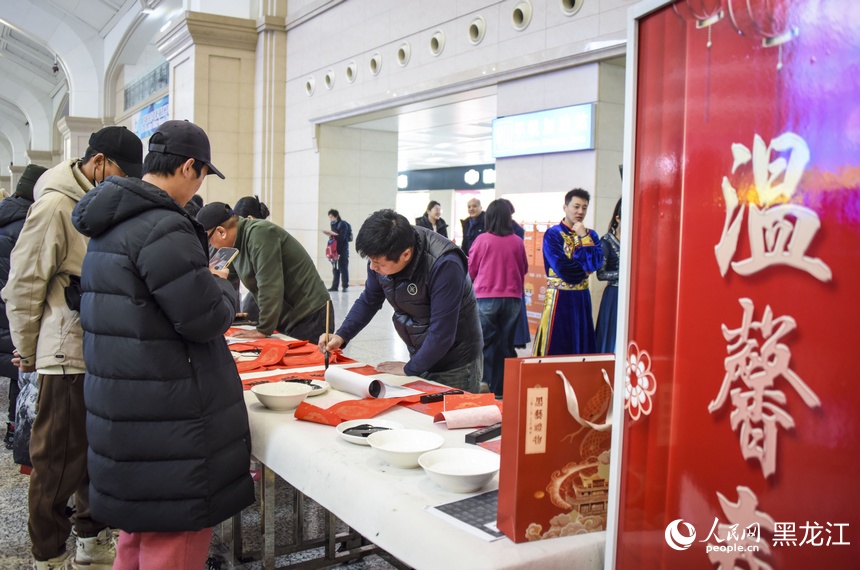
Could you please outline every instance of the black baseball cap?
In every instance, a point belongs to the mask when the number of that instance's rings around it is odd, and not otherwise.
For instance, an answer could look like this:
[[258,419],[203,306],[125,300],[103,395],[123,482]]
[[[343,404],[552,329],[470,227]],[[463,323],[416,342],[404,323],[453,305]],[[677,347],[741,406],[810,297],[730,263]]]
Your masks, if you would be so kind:
[[156,131],[162,135],[161,143],[150,142],[148,151],[189,158],[193,158],[207,165],[209,174],[215,174],[222,179],[226,178],[211,162],[211,152],[209,139],[204,130],[195,124],[185,120],[170,120],[161,124]]
[[235,213],[228,204],[220,202],[211,202],[205,206],[198,212],[196,217],[203,227],[206,232],[222,224],[232,217]]
[[141,176],[143,159],[143,146],[141,140],[124,126],[109,126],[91,134],[88,143],[90,147],[116,163],[127,176],[139,178]]

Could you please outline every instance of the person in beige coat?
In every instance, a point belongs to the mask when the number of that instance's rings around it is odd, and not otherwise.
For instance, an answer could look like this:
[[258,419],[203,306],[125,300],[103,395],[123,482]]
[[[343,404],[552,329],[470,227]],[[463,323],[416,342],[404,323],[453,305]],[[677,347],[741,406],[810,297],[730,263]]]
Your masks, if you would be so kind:
[[83,333],[80,322],[80,276],[88,240],[72,226],[71,212],[85,193],[110,176],[140,176],[143,152],[141,141],[124,127],[107,127],[91,135],[88,149],[82,159],[65,161],[43,173],[34,190],[35,199],[11,255],[11,272],[2,296],[5,301],[12,340],[19,357],[16,361],[21,372],[38,372],[40,392],[31,436],[30,451],[33,468],[29,488],[29,530],[36,569],[68,568],[71,560],[65,545],[72,526],[65,512],[69,497],[75,496],[76,512],[74,518],[76,541],[75,563],[93,570],[111,567],[115,553],[110,529],[90,517],[88,495],[86,417],[83,393],[85,366],[83,356]]

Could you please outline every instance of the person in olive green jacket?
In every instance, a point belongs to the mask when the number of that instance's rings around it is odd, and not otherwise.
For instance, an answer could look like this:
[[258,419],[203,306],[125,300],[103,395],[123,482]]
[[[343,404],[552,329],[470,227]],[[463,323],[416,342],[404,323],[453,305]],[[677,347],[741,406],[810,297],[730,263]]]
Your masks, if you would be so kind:
[[[241,281],[254,297],[261,310],[256,330],[245,330],[233,336],[247,338],[265,338],[276,331],[295,338],[315,342],[325,332],[326,318],[326,304],[331,298],[308,253],[299,242],[284,229],[266,220],[250,219],[236,215],[227,203],[213,202],[203,207],[196,217],[209,235],[209,242],[214,248],[233,247],[240,251],[232,264]],[[332,313],[328,332],[332,332],[334,317]]]

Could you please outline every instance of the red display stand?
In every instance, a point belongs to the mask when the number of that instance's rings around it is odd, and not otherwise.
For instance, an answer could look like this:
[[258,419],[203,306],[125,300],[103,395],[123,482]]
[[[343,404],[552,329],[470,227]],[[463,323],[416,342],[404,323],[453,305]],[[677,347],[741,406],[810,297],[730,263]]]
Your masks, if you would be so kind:
[[621,328],[616,393],[620,396],[613,449],[617,517],[611,520],[606,564],[621,569],[670,568],[856,568],[860,557],[860,515],[855,497],[860,471],[858,448],[860,391],[852,358],[858,344],[860,239],[860,3],[844,1],[783,0],[644,2],[633,8],[628,56],[628,134],[622,244]]

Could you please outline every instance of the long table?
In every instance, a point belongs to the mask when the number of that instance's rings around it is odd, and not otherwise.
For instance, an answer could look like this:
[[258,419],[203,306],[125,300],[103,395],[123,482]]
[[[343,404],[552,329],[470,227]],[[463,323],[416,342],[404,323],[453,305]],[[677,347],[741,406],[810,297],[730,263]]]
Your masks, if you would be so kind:
[[[245,399],[249,413],[253,454],[263,465],[336,516],[363,536],[401,561],[417,569],[526,569],[539,564],[541,569],[603,569],[605,532],[516,544],[507,538],[487,542],[426,511],[425,507],[450,502],[470,496],[446,491],[434,484],[421,469],[402,469],[385,464],[369,446],[354,445],[341,438],[334,427],[295,419],[292,412],[279,412],[266,409],[250,391],[245,391]],[[398,422],[409,428],[431,431],[445,437],[445,447],[467,447],[463,437],[471,430],[447,430],[443,424],[434,424],[430,416],[396,405],[377,417]],[[325,394],[308,399],[309,403],[325,408],[337,402],[358,398],[346,393],[330,390]],[[377,377],[390,384],[403,384],[418,379],[382,374]],[[274,529],[271,524],[265,528],[264,551],[273,552]],[[271,375],[277,371],[242,375],[243,379]],[[480,492],[498,488],[497,477]]]

